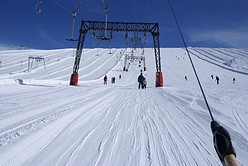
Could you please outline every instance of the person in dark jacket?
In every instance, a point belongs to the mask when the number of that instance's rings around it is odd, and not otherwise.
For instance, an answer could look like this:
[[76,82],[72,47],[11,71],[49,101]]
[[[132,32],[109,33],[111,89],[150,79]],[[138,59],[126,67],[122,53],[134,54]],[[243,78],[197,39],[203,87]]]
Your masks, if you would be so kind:
[[104,80],[104,84],[107,85],[107,75],[105,75],[103,79]]
[[144,89],[146,89],[147,82],[145,77],[144,79],[143,82]]
[[220,77],[216,76],[216,81],[218,85],[219,83],[219,78]]
[[138,89],[142,88],[143,90],[144,86],[144,82],[143,84],[145,78],[144,77],[142,73],[141,73],[138,78],[138,84],[139,82]]

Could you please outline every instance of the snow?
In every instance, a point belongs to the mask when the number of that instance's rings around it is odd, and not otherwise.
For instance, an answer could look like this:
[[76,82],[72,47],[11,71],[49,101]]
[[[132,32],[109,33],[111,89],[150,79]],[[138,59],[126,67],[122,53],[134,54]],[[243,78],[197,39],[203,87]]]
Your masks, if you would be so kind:
[[[80,64],[78,86],[69,86],[70,76],[72,72],[75,56],[75,49],[39,50],[4,50],[0,51],[0,145],[0,166],[25,165],[59,165],[80,165],[143,166],[150,165],[154,166],[163,165],[222,165],[214,149],[210,124],[211,120],[185,50],[181,48],[161,48],[161,62],[163,75],[164,87],[155,87],[155,66],[154,49],[145,47],[146,69],[144,74],[147,79],[147,89],[138,89],[137,78],[143,66],[139,67],[138,61],[131,61],[128,72],[123,72],[125,49],[111,49],[111,55],[108,49],[84,49]],[[194,63],[212,112],[215,119],[229,131],[236,152],[239,165],[246,165],[248,161],[248,109],[248,49],[220,48],[189,48]],[[28,70],[28,56],[42,56],[45,60],[45,67],[42,61],[33,61],[32,68]],[[216,84],[215,80],[210,78],[212,74],[220,78],[220,85]],[[108,85],[103,85],[103,77],[106,73],[109,79]],[[116,83],[111,85],[110,78],[116,76]],[[135,55],[140,57],[142,51],[137,48]],[[231,81],[236,78],[235,84]],[[131,53],[131,48],[126,51]],[[183,80],[186,75],[188,80]]]

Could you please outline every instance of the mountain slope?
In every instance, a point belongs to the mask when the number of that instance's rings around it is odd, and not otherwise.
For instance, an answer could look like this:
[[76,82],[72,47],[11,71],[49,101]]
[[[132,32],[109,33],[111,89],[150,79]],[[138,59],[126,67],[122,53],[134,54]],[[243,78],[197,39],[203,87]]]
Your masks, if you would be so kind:
[[[144,90],[137,90],[137,78],[143,66],[137,61],[131,61],[127,72],[123,70],[124,63],[125,49],[112,49],[112,54],[108,54],[109,50],[85,49],[81,59],[79,74],[79,87],[69,86],[70,75],[73,67],[75,50],[70,49],[52,50],[38,50],[0,51],[0,60],[2,60],[0,71],[0,102],[0,165],[119,165],[131,165],[135,166],[154,165],[221,165],[212,143],[212,134],[210,130],[210,118],[184,49],[178,48],[161,48],[161,60],[164,83],[164,87],[155,89],[155,73],[154,50],[146,47],[145,54],[147,71],[143,72],[147,79],[148,88]],[[247,49],[230,49],[190,48],[193,60],[201,81],[214,117],[219,122],[230,132],[240,165],[244,165],[248,162],[247,158],[248,146],[247,142],[248,134],[248,114],[247,110],[248,90],[246,85],[248,81],[246,71]],[[45,65],[41,62],[33,62],[32,69],[27,70],[29,56],[41,56],[45,58]],[[219,85],[209,76],[213,75],[221,77]],[[103,77],[107,73],[109,80],[107,85],[103,85]],[[116,83],[111,85],[110,78],[116,76]],[[141,50],[137,50],[133,53],[137,56],[141,56]],[[130,54],[132,49],[128,49],[126,53]],[[235,85],[231,80],[236,77]],[[188,80],[183,79],[186,75]],[[226,63],[232,61],[236,63]],[[117,77],[121,75],[121,80]],[[242,61],[238,60],[242,57]]]

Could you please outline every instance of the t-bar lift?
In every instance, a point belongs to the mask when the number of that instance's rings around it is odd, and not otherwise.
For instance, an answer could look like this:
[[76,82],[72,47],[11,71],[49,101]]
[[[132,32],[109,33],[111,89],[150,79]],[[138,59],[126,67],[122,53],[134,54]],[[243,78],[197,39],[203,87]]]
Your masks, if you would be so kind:
[[103,21],[82,21],[79,33],[78,43],[77,48],[75,60],[73,68],[73,73],[71,74],[70,85],[78,86],[78,73],[80,61],[83,49],[83,46],[85,38],[86,33],[90,30],[96,31],[125,32],[143,32],[145,33],[150,32],[153,37],[154,43],[155,60],[156,64],[156,81],[155,86],[158,87],[162,87],[163,85],[163,78],[161,68],[160,54],[159,33],[159,28],[158,23],[146,23],[126,22],[108,22],[107,27],[105,22]]

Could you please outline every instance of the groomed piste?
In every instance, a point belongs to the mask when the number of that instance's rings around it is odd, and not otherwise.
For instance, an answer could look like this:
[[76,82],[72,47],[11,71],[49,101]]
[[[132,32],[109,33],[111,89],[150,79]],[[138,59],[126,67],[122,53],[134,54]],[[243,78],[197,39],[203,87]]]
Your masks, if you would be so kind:
[[[4,166],[17,165],[71,165],[80,165],[84,166],[93,165],[129,166],[188,165],[222,165],[213,146],[213,140],[210,124],[211,120],[185,50],[181,48],[161,48],[161,67],[163,74],[163,87],[156,87],[154,48],[137,49],[112,48],[109,55],[109,49],[98,48],[94,49],[85,48],[82,54],[78,76],[78,86],[69,86],[70,78],[75,58],[75,49],[39,50],[10,50],[0,51],[0,165]],[[189,49],[211,109],[216,120],[229,131],[236,152],[239,165],[246,165],[248,161],[247,155],[248,151],[248,94],[248,49],[220,48],[189,48]],[[125,56],[132,54],[138,57],[145,56],[146,71],[144,71],[144,64],[130,58],[127,63],[128,70],[123,71]],[[147,89],[138,89],[137,79],[141,71],[147,80]],[[30,56],[44,58],[44,60],[35,59],[28,61]],[[107,85],[102,84],[104,75],[108,77]],[[219,76],[219,85],[214,79]],[[115,83],[111,82],[111,77],[115,77]]]

